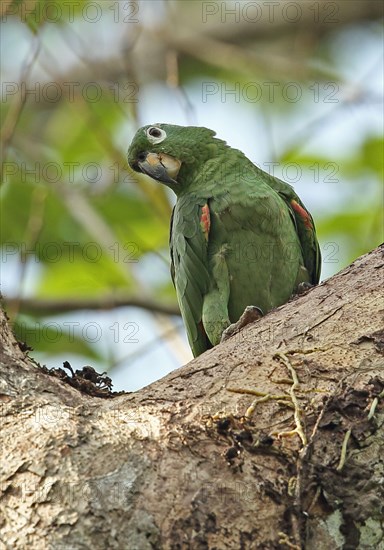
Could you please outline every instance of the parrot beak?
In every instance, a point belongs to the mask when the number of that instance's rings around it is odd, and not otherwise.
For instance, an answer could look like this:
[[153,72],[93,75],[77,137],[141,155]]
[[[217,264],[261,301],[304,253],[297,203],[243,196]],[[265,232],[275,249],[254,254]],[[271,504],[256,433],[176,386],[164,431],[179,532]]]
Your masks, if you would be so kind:
[[168,184],[177,185],[178,183],[175,179],[177,176],[181,166],[181,162],[177,159],[169,155],[162,153],[141,153],[137,161],[137,166],[141,172],[161,182]]

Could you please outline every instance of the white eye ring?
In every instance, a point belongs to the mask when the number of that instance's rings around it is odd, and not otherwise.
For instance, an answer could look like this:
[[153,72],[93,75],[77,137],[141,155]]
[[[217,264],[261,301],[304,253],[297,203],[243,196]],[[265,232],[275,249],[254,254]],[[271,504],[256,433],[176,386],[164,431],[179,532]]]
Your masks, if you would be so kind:
[[146,129],[146,135],[150,143],[155,144],[161,143],[167,136],[166,132],[160,128],[158,127],[152,126]]

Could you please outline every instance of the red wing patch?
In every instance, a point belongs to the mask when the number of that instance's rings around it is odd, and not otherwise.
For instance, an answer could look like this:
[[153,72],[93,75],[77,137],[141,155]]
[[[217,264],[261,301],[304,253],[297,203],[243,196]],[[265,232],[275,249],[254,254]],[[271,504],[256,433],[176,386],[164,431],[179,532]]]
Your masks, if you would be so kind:
[[310,215],[309,214],[297,201],[293,200],[291,200],[290,204],[296,213],[300,216],[304,223],[305,227],[309,230],[313,230],[313,226]]
[[208,239],[210,228],[210,213],[208,204],[206,204],[202,207],[201,211],[202,211],[200,219],[200,224],[206,240],[208,241]]

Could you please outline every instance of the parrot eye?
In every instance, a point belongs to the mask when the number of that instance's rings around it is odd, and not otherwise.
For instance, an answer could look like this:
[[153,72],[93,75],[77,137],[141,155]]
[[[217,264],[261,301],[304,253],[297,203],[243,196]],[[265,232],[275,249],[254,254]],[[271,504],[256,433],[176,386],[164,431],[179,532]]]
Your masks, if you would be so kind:
[[162,142],[167,136],[166,132],[163,130],[157,127],[150,127],[146,130],[146,134],[148,139],[152,144],[156,144]]

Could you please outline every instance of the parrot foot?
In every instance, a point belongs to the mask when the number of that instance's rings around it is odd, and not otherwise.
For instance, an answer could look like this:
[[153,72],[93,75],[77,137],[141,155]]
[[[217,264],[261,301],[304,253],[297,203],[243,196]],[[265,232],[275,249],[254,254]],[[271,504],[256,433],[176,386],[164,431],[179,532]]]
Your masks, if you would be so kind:
[[221,342],[225,341],[241,330],[245,326],[259,319],[264,315],[261,309],[255,306],[247,306],[238,321],[228,326],[222,333]]
[[300,295],[305,293],[311,289],[314,285],[308,282],[300,282],[298,286],[296,292],[297,295]]

